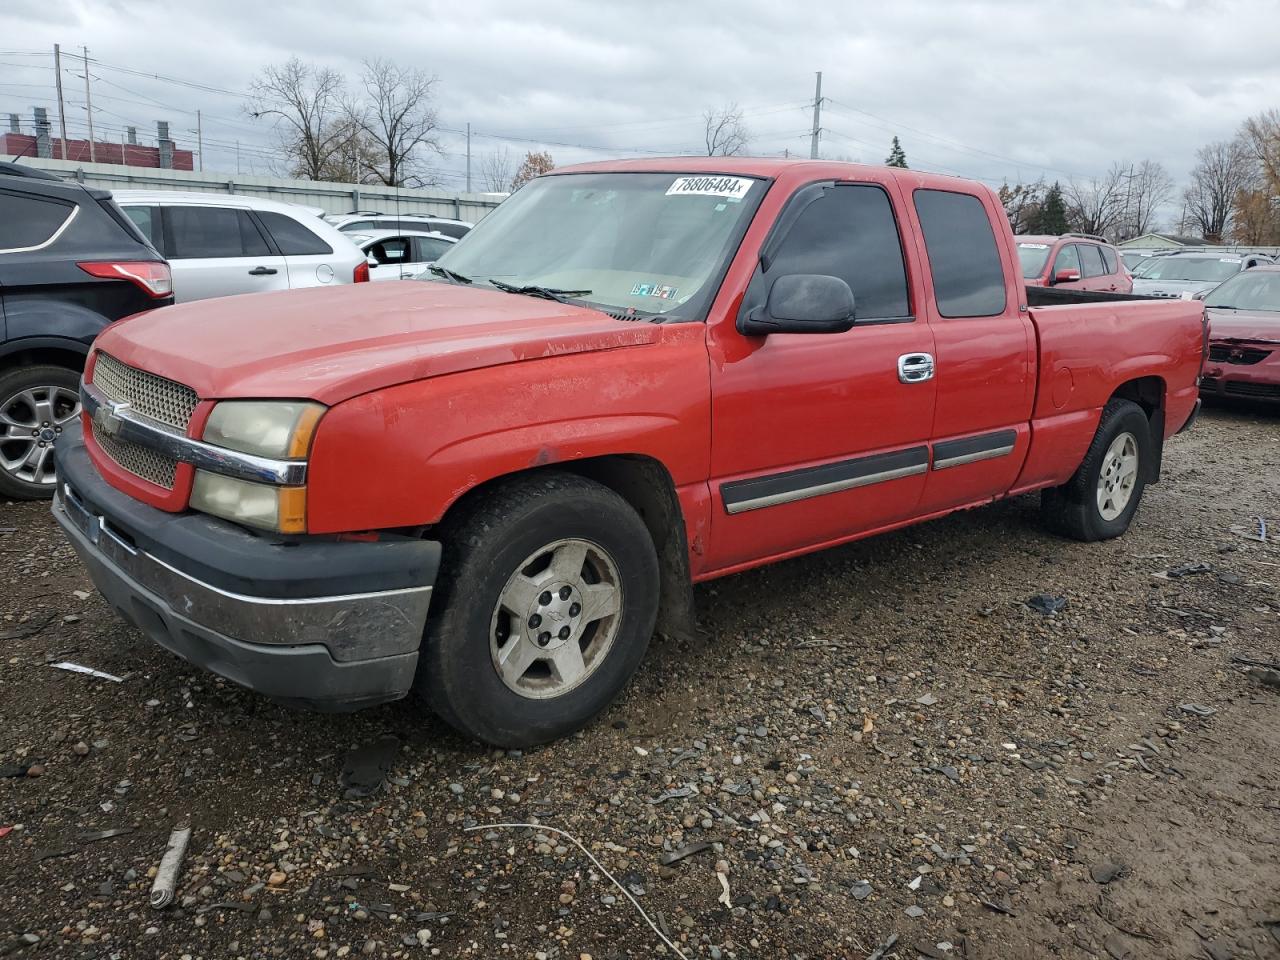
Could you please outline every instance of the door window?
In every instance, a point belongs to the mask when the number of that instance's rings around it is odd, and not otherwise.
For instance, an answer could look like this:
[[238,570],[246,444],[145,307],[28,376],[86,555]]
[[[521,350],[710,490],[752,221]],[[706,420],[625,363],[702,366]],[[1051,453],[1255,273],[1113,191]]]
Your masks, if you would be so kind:
[[246,209],[194,206],[165,206],[164,210],[169,259],[228,258],[269,256],[272,252]]
[[391,264],[395,265],[410,262],[410,243],[408,238],[396,237],[377,242],[368,248],[368,253],[381,265]]
[[448,241],[437,238],[419,237],[414,240],[417,247],[417,252],[414,258],[416,262],[427,262],[434,261],[444,254],[453,244]]
[[76,210],[74,206],[63,202],[0,192],[0,249],[17,250],[40,246],[48,242]]
[[1076,245],[1068,244],[1060,250],[1056,258],[1051,279],[1056,279],[1059,273],[1063,271],[1071,271],[1083,277],[1080,259]]
[[158,207],[150,206],[128,206],[123,208],[126,215],[152,245],[159,251],[164,250],[163,232],[160,212]]
[[1093,278],[1105,275],[1107,270],[1102,258],[1101,248],[1092,244],[1080,244],[1076,245],[1081,261],[1083,269],[1083,276],[1087,278]]
[[285,214],[271,211],[258,211],[258,216],[282,254],[287,256],[304,255],[333,255],[332,247],[302,223]]
[[920,220],[933,279],[934,292],[939,312],[943,317],[995,316],[1003,313],[1006,305],[1005,277],[995,236],[986,208],[975,195],[923,189],[914,192],[914,203]]
[[822,274],[845,279],[854,295],[858,322],[911,317],[904,259],[894,214],[887,194],[879,186],[843,184],[828,189],[806,207],[787,234],[766,274],[769,279],[792,274]]

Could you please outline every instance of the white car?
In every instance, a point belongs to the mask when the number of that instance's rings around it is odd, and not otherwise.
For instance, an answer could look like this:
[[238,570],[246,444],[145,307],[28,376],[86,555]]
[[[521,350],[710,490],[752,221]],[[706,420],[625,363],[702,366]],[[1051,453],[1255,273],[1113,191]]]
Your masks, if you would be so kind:
[[116,202],[170,263],[176,302],[183,302],[228,295],[368,281],[370,273],[363,254],[349,237],[303,207],[262,198],[206,193],[119,190],[112,193]]
[[376,281],[412,278],[424,270],[454,244],[457,239],[438,232],[409,230],[380,230],[364,234],[349,234],[366,256],[371,279]]
[[401,214],[356,213],[343,215],[330,215],[325,218],[342,232],[367,235],[376,230],[413,230],[437,232],[459,240],[475,226],[472,222],[430,215],[405,213]]

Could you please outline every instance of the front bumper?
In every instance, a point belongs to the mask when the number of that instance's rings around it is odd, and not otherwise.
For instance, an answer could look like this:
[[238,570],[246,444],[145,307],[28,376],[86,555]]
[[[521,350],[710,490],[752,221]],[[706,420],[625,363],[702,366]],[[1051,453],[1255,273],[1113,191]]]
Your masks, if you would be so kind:
[[1252,366],[1243,366],[1211,363],[1206,366],[1200,385],[1201,397],[1222,398],[1280,402],[1280,361]]
[[330,710],[347,710],[404,697],[412,683],[440,553],[440,544],[406,537],[374,542],[341,542],[333,539],[259,536],[228,523],[194,513],[172,514],[144,505],[107,485],[90,461],[79,429],[66,432],[57,446],[59,482],[52,510],[103,596],[153,641],[190,662],[268,696]]

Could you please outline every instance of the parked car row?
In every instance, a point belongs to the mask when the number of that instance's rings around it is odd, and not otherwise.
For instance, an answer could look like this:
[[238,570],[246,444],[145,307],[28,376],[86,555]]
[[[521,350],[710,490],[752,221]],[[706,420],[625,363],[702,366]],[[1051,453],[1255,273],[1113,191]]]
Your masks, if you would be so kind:
[[0,498],[50,496],[55,482],[52,443],[80,411],[77,387],[90,344],[107,323],[157,306],[241,294],[408,278],[422,271],[472,228],[469,222],[433,216],[364,213],[325,218],[319,209],[255,197],[169,191],[96,190],[23,165],[0,163],[0,388]]

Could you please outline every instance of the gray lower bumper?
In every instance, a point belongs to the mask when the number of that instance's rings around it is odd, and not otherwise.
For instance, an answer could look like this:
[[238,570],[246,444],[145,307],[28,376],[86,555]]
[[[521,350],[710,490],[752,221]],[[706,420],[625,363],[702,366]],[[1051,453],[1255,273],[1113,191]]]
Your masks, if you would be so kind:
[[[51,509],[103,595],[154,642],[193,663],[270,697],[306,703],[319,709],[346,710],[403,697],[411,687],[431,593],[430,586],[348,595],[301,598],[254,597],[223,590],[185,574],[116,534],[110,523],[78,501],[72,493],[59,491]],[[398,651],[360,659],[360,651]]]

